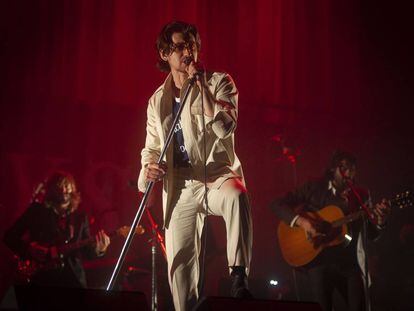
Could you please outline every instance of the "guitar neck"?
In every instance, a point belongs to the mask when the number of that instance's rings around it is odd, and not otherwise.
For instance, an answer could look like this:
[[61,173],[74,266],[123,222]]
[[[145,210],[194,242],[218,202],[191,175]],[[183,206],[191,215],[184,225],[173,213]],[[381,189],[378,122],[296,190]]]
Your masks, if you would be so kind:
[[[88,238],[83,240],[74,242],[58,247],[58,252],[63,255],[65,255],[69,253],[87,246],[92,245],[96,243],[95,236],[92,236]],[[107,235],[111,238],[116,235],[117,235],[117,230],[112,232]]]
[[[390,207],[391,206],[397,206],[400,210],[409,206],[413,206],[413,196],[411,192],[410,191],[406,191],[397,195],[393,198],[389,200]],[[331,223],[333,227],[338,227],[356,220],[366,214],[364,210],[361,210],[356,212],[339,219]]]

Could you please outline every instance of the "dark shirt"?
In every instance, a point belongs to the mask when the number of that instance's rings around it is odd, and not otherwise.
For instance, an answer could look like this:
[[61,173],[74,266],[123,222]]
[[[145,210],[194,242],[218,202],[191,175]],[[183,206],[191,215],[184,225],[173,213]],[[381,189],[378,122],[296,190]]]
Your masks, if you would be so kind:
[[[32,259],[29,252],[29,246],[32,241],[48,247],[61,245],[90,238],[89,224],[86,214],[76,211],[64,217],[60,216],[51,208],[39,203],[32,203],[28,208],[16,221],[11,228],[7,230],[4,236],[4,242],[20,259]],[[54,269],[41,270],[33,276],[32,283],[40,285],[77,287],[86,287],[86,279],[81,260],[82,255],[91,258],[96,255],[92,246],[87,246],[82,249],[76,250],[66,255],[62,260],[63,266]]]
[[[189,157],[187,151],[185,147],[183,133],[181,126],[181,122],[179,121],[176,125],[176,126],[174,130],[174,167],[188,167],[189,165]],[[174,100],[173,105],[173,117],[175,118],[180,107],[180,103],[176,100]]]
[[[270,207],[279,219],[290,225],[295,216],[302,212],[316,212],[329,205],[333,205],[339,207],[345,215],[358,211],[360,208],[358,201],[351,192],[345,197],[336,191],[335,195],[331,189],[329,189],[329,179],[325,178],[310,181],[299,187],[282,198],[276,200],[271,203]],[[357,266],[357,260],[356,251],[358,236],[362,229],[362,219],[360,219],[348,224],[349,232],[352,238],[350,243],[324,249],[317,258],[305,267],[311,267],[333,261],[346,265]],[[369,222],[368,231],[368,238],[372,239],[377,236],[378,231],[374,225]],[[357,189],[358,193],[366,200],[368,199],[368,192],[362,189]]]

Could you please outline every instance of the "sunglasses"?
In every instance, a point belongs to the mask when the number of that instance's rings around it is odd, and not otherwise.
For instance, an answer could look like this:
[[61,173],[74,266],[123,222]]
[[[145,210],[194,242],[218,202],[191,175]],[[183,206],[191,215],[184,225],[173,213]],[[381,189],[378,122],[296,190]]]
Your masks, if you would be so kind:
[[192,51],[193,51],[195,46],[195,42],[191,41],[189,42],[172,43],[170,46],[170,49],[171,53],[174,52],[181,52],[185,50],[186,49]]

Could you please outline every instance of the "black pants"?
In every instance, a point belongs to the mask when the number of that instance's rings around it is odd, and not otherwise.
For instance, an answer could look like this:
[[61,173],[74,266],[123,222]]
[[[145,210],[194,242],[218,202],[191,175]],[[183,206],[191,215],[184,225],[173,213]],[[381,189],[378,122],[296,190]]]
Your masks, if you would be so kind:
[[309,284],[312,290],[315,299],[321,306],[323,311],[331,311],[333,306],[335,310],[339,310],[340,306],[335,306],[333,302],[333,295],[335,288],[346,302],[348,311],[365,311],[364,296],[364,288],[361,273],[358,266],[344,266],[339,264],[331,263],[329,264],[325,264],[309,269],[307,274],[309,280]]

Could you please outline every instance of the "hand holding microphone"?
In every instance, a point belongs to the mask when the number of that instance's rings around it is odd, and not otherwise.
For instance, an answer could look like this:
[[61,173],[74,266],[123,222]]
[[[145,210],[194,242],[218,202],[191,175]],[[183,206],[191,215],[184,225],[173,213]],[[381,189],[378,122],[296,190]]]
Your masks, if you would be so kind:
[[195,77],[197,81],[197,85],[201,88],[202,79],[204,72],[204,70],[200,62],[195,62],[193,56],[187,56],[184,58],[184,62],[186,65],[186,71],[190,79],[194,78]]
[[209,117],[214,117],[214,109],[213,104],[215,101],[214,97],[209,90],[204,68],[200,62],[196,62],[192,54],[184,57],[183,61],[186,66],[185,70],[192,81],[189,83],[193,84],[195,80],[201,93],[201,98],[203,109],[203,114]]

